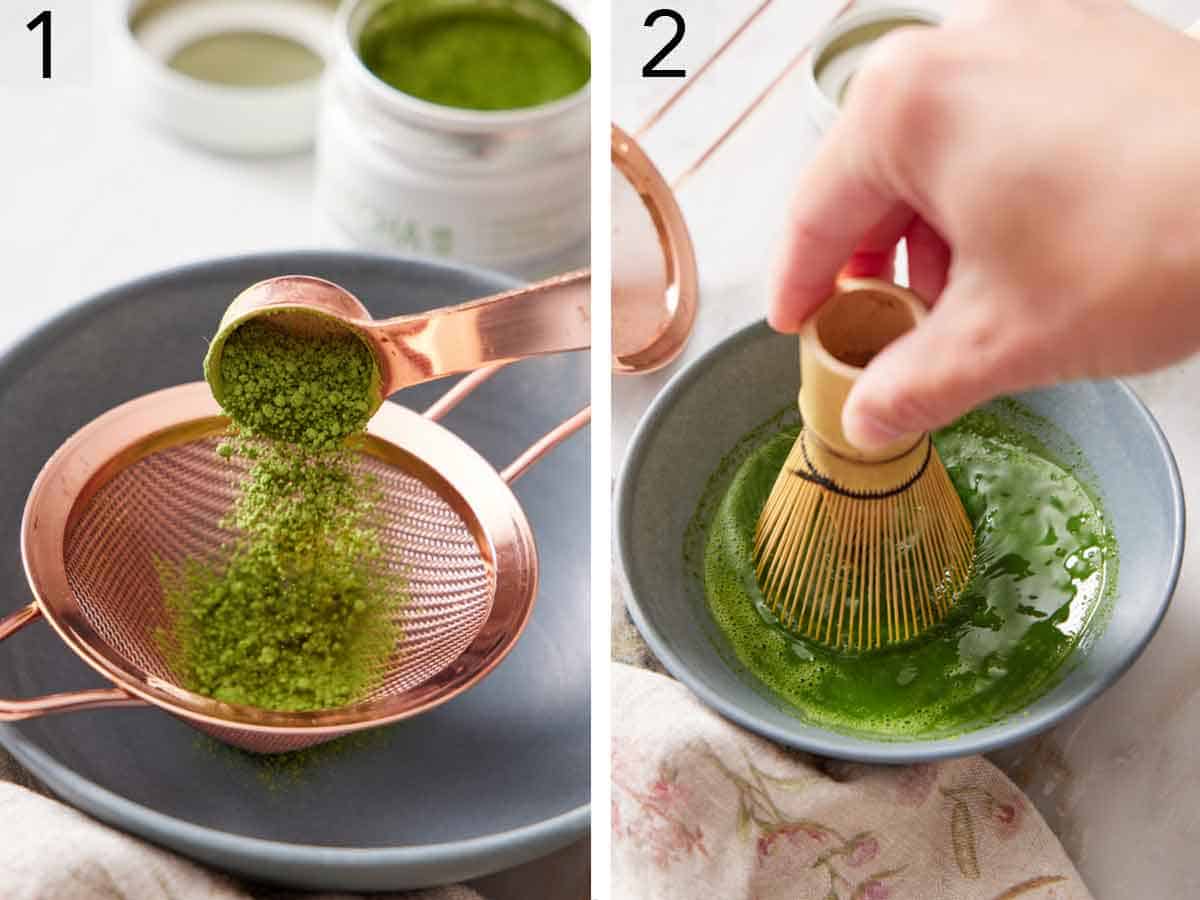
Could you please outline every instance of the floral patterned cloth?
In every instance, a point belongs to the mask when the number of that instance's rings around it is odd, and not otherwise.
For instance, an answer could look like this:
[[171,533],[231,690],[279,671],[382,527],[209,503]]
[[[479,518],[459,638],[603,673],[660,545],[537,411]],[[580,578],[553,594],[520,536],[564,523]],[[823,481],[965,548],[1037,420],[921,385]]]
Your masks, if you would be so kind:
[[612,773],[613,897],[623,900],[809,900],[1090,900],[1090,895],[1056,838],[1026,798],[998,769],[979,756],[903,768],[841,763],[783,749],[746,732],[707,709],[677,681],[617,663],[613,668],[613,766]]
[[[302,895],[242,884],[101,824],[75,810],[18,785],[0,782],[0,840],[5,852],[0,867],[0,896],[7,900],[175,900],[197,898],[208,900],[283,900]],[[381,900],[484,900],[477,893],[460,885],[412,893],[377,895]],[[303,894],[309,900],[354,900],[350,894]]]

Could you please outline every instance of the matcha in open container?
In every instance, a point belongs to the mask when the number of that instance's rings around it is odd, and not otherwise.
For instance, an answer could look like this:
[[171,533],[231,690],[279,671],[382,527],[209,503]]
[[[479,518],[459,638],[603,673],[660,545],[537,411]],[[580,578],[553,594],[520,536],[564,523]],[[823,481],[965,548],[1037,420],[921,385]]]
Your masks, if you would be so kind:
[[589,230],[589,118],[590,48],[582,4],[573,0],[354,0],[341,7],[334,32],[336,59],[322,107],[318,147],[317,202],[322,228],[335,241],[420,255],[449,257],[512,270],[537,271],[538,263],[584,242]]

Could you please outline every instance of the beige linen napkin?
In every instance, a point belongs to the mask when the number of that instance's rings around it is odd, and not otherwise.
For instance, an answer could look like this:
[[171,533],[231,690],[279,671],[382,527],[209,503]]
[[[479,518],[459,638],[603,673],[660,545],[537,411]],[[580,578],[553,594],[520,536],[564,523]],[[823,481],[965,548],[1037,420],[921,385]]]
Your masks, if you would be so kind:
[[[66,806],[14,784],[0,782],[0,845],[5,849],[0,859],[0,895],[6,900],[192,900],[250,900],[255,897],[282,898],[302,895],[262,889],[252,893],[228,878],[213,873],[172,854],[107,827]],[[483,900],[476,892],[458,886],[391,896],[408,900]],[[340,900],[351,896],[344,894],[305,895],[310,900]]]
[[613,665],[613,897],[622,900],[930,900],[1090,900],[1089,893],[1055,837],[1023,794],[995,767],[979,756],[933,764],[899,767],[839,763],[780,748],[741,729],[707,709],[686,688],[671,679],[622,664]]

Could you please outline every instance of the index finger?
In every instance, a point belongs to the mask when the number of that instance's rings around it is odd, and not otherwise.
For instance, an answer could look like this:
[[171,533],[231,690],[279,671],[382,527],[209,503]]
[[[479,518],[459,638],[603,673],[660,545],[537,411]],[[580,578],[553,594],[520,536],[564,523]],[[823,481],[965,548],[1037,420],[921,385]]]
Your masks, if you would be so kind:
[[784,332],[797,332],[807,318],[831,295],[837,275],[869,234],[885,232],[890,219],[898,224],[898,239],[913,215],[894,193],[888,190],[865,170],[861,131],[852,128],[846,116],[836,122],[800,180],[787,223],[784,241],[777,259],[768,315],[771,327]]
[[900,29],[878,40],[856,75],[845,106],[801,178],[786,228],[785,240],[777,259],[768,317],[771,325],[780,331],[795,332],[832,292],[839,271],[857,250],[884,252],[883,243],[894,244],[910,225],[914,211],[894,185],[895,157],[904,153],[904,142],[896,136],[903,131],[893,120],[904,117],[903,89],[897,90],[895,80],[902,81],[915,52],[927,38],[919,29]]

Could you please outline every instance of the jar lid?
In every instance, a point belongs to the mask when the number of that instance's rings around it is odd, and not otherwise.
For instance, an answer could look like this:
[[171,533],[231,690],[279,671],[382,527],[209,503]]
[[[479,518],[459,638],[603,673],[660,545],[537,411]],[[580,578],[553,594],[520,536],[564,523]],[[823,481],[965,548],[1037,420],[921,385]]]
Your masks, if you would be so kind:
[[849,86],[872,45],[883,36],[898,28],[916,26],[936,26],[942,23],[942,15],[931,8],[917,6],[876,6],[852,12],[835,20],[815,39],[806,70],[809,115],[820,132],[825,132],[837,117]]
[[313,142],[321,77],[329,54],[336,0],[126,0],[121,5],[118,41],[124,86],[134,105],[150,118],[189,141],[220,152],[264,155],[305,150]]

